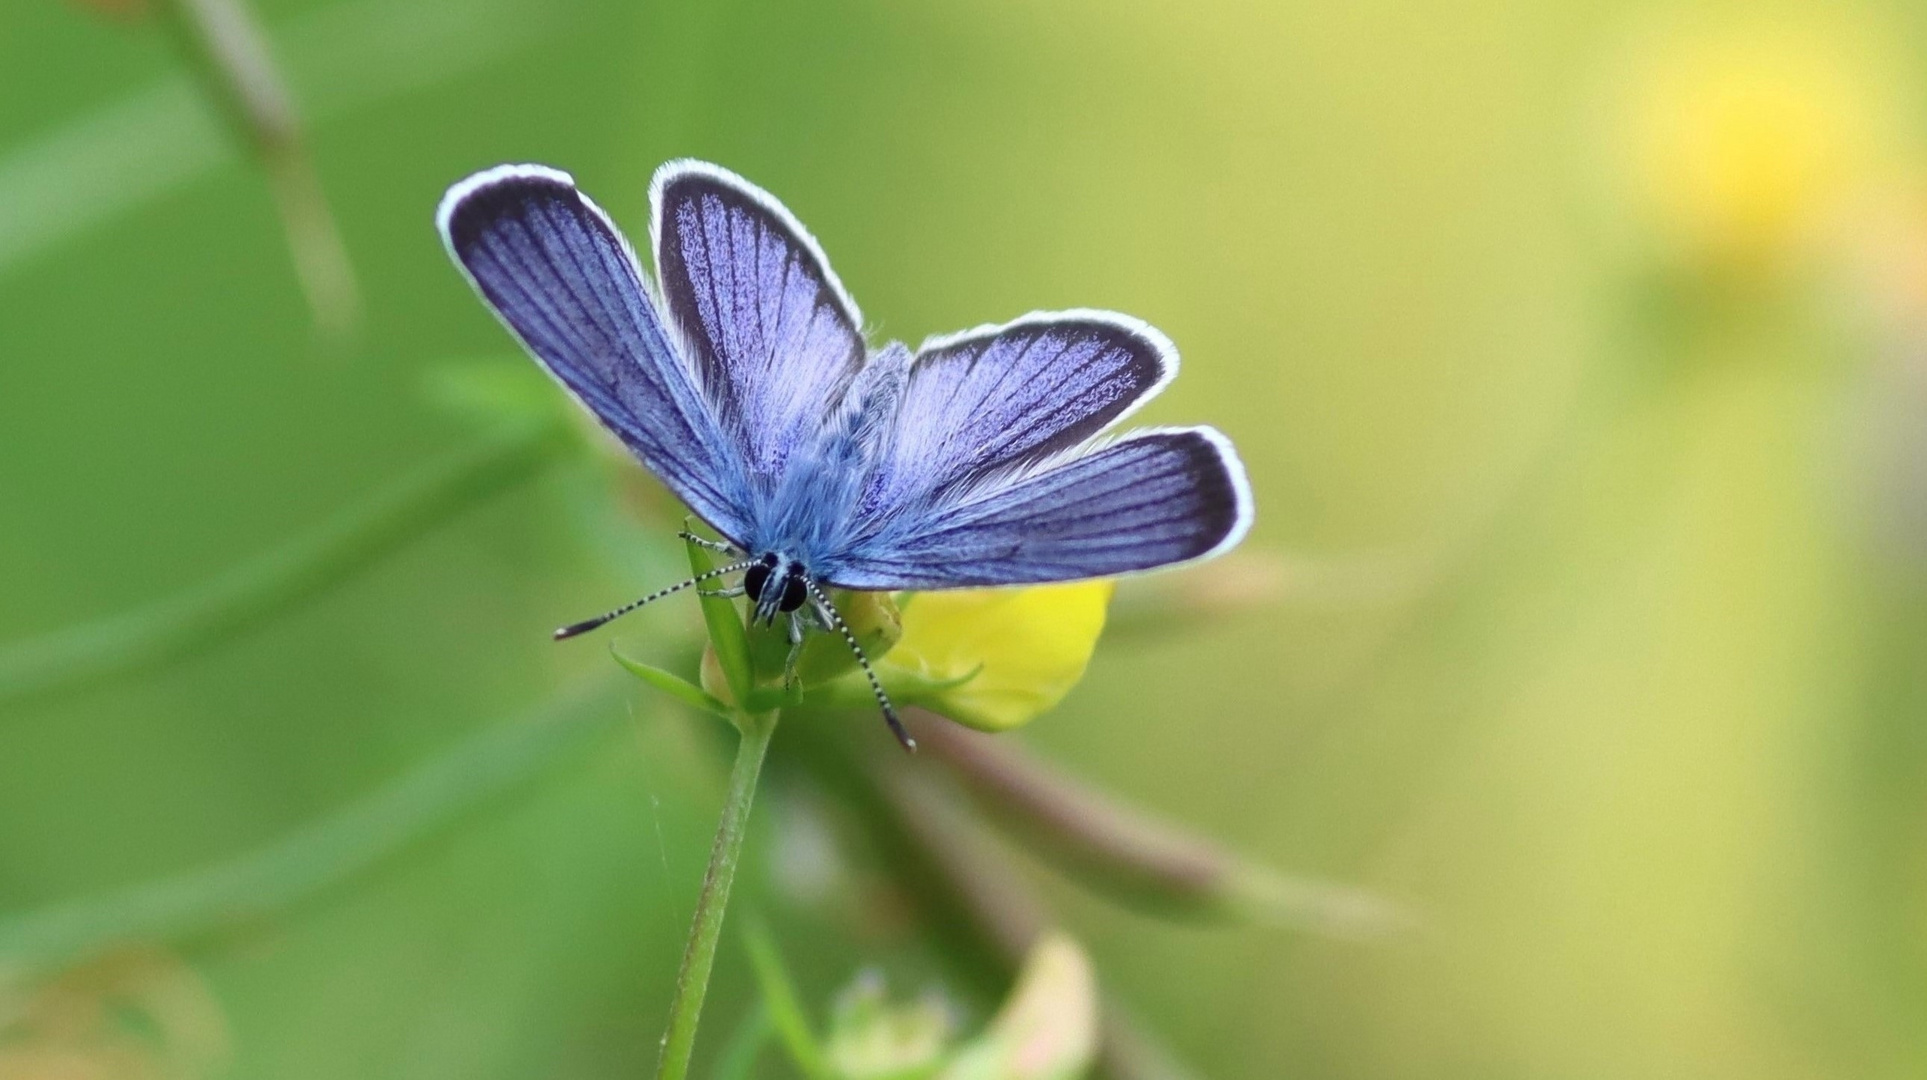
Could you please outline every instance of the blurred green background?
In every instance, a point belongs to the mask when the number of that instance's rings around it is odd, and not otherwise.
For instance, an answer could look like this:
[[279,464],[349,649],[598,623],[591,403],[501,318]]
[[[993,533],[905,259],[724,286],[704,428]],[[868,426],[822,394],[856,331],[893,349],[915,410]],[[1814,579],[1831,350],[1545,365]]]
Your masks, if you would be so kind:
[[[439,248],[430,215],[446,184],[502,160],[557,164],[641,236],[651,169],[684,154],[722,162],[780,195],[818,235],[882,341],[1074,305],[1123,309],[1159,325],[1184,351],[1184,375],[1142,418],[1219,424],[1241,447],[1260,503],[1252,545],[1288,560],[1273,602],[1172,637],[1107,643],[1070,699],[1024,737],[1079,773],[1291,870],[1363,884],[1418,913],[1416,930],[1363,943],[1275,930],[1173,927],[1049,884],[1110,987],[1204,1077],[1900,1077],[1927,1074],[1927,39],[1918,5],[1573,3],[1416,5],[1131,0],[627,4],[564,0],[260,0],[364,297],[363,325],[345,340],[316,332],[267,185],[195,96],[178,53],[152,24],[54,0],[8,0],[0,24],[0,637],[18,642],[173,596],[313,530],[476,436],[421,389],[437,366],[510,348]],[[545,634],[675,573],[666,543],[624,560],[584,537],[568,472],[545,470],[234,642],[113,685],[0,707],[0,923],[220,861],[315,821],[610,663],[599,644],[555,648]],[[604,704],[624,725],[364,876],[209,941],[154,942],[190,1074],[242,1077],[620,1077],[649,1070],[721,790],[714,728],[627,684]],[[785,944],[814,1002],[870,963],[913,987],[945,976],[918,958],[915,927],[811,914],[765,857],[741,885],[748,902],[782,910]],[[739,951],[726,949],[704,1034],[713,1046],[752,995]],[[638,654],[696,625],[688,604],[616,631]],[[765,853],[789,850],[781,791],[757,808]],[[8,1076],[147,1076],[137,1071],[63,1072],[22,1050]]]

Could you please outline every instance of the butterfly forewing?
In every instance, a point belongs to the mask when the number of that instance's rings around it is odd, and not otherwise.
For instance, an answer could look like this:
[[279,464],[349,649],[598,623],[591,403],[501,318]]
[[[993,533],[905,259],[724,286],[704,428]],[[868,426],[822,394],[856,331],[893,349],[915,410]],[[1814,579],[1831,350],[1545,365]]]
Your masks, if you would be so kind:
[[677,356],[645,290],[632,254],[605,215],[577,190],[568,175],[539,166],[506,166],[479,174],[452,188],[437,217],[447,248],[488,304],[536,358],[692,510],[726,535],[740,539],[748,522],[740,454],[728,441],[683,361]]
[[726,170],[696,162],[675,162],[661,168],[651,189],[659,283],[668,313],[690,346],[692,361],[723,425],[744,449],[751,470],[774,482],[793,453],[809,446],[863,364],[866,351],[858,313],[811,236],[774,198]]

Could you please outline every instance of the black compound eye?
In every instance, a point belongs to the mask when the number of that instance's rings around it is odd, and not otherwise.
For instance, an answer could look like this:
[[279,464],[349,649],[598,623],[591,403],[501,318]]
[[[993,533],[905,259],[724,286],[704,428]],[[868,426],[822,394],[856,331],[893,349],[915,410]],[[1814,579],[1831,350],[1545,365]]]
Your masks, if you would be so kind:
[[753,602],[758,601],[771,573],[770,567],[762,562],[748,568],[744,573],[743,584],[747,597]]
[[793,574],[786,578],[778,607],[781,612],[792,612],[802,608],[807,596],[807,590],[801,575]]

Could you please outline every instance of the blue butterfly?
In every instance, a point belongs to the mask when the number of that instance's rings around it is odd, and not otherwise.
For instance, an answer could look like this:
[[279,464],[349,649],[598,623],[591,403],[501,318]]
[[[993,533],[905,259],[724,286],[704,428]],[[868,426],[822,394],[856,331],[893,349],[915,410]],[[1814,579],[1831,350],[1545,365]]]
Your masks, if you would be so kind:
[[1033,584],[1119,575],[1215,556],[1238,544],[1254,517],[1249,484],[1230,441],[1211,427],[1149,429],[1102,437],[1176,377],[1177,353],[1163,333],[1130,316],[1093,310],[1042,313],[927,340],[914,352],[899,342],[869,347],[860,314],[811,234],[771,195],[719,166],[681,159],[661,166],[650,184],[654,285],[619,230],[564,172],[537,165],[500,165],[459,182],[443,197],[436,219],[448,251],[486,303],[532,355],[690,509],[727,540],[738,561],[557,633],[569,638],[705,578],[740,572],[753,619],[769,624],[788,613],[793,662],[809,620],[842,634],[859,659],[893,732],[913,746],[826,589],[913,590]]

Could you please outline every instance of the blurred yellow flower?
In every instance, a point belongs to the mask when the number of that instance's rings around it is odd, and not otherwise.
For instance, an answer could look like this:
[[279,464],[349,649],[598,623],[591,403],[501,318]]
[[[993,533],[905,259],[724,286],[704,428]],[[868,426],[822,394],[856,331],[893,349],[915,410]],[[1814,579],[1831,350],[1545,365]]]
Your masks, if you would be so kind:
[[1109,580],[1022,588],[918,593],[902,607],[903,636],[885,662],[937,682],[975,675],[959,685],[943,690],[929,704],[934,710],[954,720],[984,730],[1005,730],[1025,723],[1057,704],[1081,678],[1104,625],[1113,585]]
[[1888,104],[1892,89],[1881,81],[1860,36],[1844,23],[1766,22],[1679,35],[1647,53],[1643,67],[1628,81],[1621,142],[1637,200],[1667,242],[1700,268],[1745,272],[1771,271],[1815,241],[1874,179],[1895,142]]

